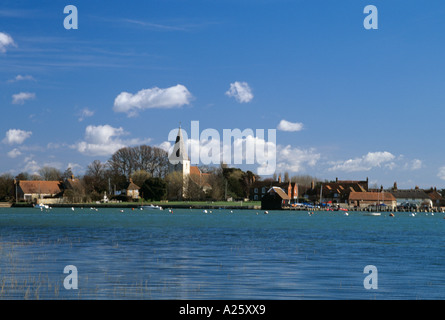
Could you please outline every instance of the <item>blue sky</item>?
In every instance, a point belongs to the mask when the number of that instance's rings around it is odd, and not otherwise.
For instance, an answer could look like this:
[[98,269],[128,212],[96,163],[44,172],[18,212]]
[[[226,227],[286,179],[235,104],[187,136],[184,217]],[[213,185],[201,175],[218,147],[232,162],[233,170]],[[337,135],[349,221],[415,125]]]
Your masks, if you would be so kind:
[[[16,1],[2,0],[0,11],[0,172],[32,172],[47,164],[63,170],[70,166],[80,175],[94,159],[106,161],[117,148],[145,143],[165,147],[169,132],[181,123],[185,131],[190,130],[191,121],[199,121],[201,129],[277,129],[277,171],[293,174],[309,174],[325,179],[368,179],[389,188],[397,180],[399,187],[445,187],[445,151],[441,146],[444,116],[445,89],[444,29],[445,3],[438,1],[268,1],[264,0],[186,1],[169,0],[157,1]],[[78,10],[78,30],[66,30],[63,25],[65,5],[75,5]],[[378,30],[366,30],[363,25],[365,6],[371,4],[378,8]],[[231,85],[239,90],[228,94]]]

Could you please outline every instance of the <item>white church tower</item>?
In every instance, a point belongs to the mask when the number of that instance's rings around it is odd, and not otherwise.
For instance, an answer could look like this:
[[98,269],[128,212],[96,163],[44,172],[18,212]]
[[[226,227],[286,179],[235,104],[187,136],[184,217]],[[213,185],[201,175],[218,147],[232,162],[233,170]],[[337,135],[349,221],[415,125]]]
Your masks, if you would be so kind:
[[182,135],[181,128],[179,126],[178,132],[173,150],[169,156],[170,168],[170,172],[176,172],[174,171],[182,172],[184,180],[190,175],[190,161],[187,153],[187,149],[185,145],[185,142]]

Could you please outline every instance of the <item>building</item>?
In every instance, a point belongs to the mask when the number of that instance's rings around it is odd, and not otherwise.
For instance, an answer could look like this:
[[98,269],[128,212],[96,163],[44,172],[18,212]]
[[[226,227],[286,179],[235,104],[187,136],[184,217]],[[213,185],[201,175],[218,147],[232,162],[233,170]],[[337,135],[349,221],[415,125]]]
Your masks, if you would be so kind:
[[196,166],[191,166],[191,163],[187,153],[186,142],[183,137],[181,127],[179,127],[178,132],[173,150],[169,157],[169,172],[178,172],[182,173],[183,179],[183,198],[186,194],[189,179],[197,186],[205,192],[206,192],[212,189],[210,182],[211,175],[207,173],[202,173],[200,169]]
[[45,203],[50,203],[61,202],[62,200],[64,188],[62,181],[38,181],[40,180],[32,181],[23,180],[16,182],[17,197],[18,201],[24,201],[38,203],[44,202]]
[[190,175],[190,162],[181,129],[179,126],[178,132],[175,143],[172,153],[168,156],[169,162],[169,172],[182,172],[184,178]]
[[209,192],[212,188],[210,182],[211,176],[212,175],[208,173],[204,173],[196,166],[190,166],[190,179],[205,192]]
[[445,207],[445,200],[442,196],[437,190],[436,188],[431,188],[432,189],[424,190],[425,192],[431,200],[432,202],[432,206],[436,207],[437,208]]
[[290,198],[282,188],[275,186],[270,188],[262,198],[261,201],[261,206],[262,210],[280,210],[282,209],[290,206]]
[[370,206],[386,206],[392,210],[397,206],[397,202],[395,197],[389,192],[356,192],[354,191],[349,193],[348,205],[359,209],[366,208]]
[[415,207],[419,208],[423,206],[431,207],[433,206],[433,202],[426,192],[422,190],[417,187],[414,189],[410,189],[400,190],[396,186],[391,191],[397,201],[397,206],[406,206]]
[[298,202],[299,192],[299,187],[297,183],[293,182],[281,182],[281,178],[279,178],[278,181],[268,180],[260,181],[256,181],[252,183],[249,189],[249,201],[260,201],[267,193],[270,189],[275,186],[287,191],[287,193],[291,202],[294,203]]
[[368,179],[360,181],[361,180],[339,180],[336,178],[335,182],[320,183],[316,184],[312,182],[311,188],[306,191],[304,195],[307,201],[314,203],[319,203],[346,204],[349,200],[349,196],[351,192],[368,192]]
[[135,201],[136,201],[140,198],[139,193],[140,187],[135,184],[131,178],[130,177],[129,184],[126,189],[126,196],[130,198]]

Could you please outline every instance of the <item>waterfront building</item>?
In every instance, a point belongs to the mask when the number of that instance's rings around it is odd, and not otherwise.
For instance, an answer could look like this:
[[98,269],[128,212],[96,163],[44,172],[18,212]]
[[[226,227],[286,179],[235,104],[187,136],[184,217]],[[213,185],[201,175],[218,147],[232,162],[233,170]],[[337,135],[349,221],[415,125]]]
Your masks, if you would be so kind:
[[261,209],[264,210],[280,210],[282,209],[290,206],[290,201],[291,199],[282,188],[275,186],[270,188],[262,198],[261,201]]
[[370,207],[386,207],[392,210],[396,209],[397,203],[396,198],[389,192],[356,192],[354,191],[349,193],[348,203],[350,207],[355,207],[358,209],[364,209]]
[[129,180],[129,183],[126,189],[126,193],[127,197],[131,198],[132,200],[137,201],[139,198],[139,193],[140,187],[135,184],[132,179],[131,177]]
[[393,194],[397,201],[397,206],[414,206],[418,208],[425,206],[430,208],[433,206],[433,202],[426,192],[418,187],[417,186],[413,189],[398,189],[396,182],[390,192]]
[[17,197],[18,201],[23,201],[39,203],[45,200],[45,203],[49,203],[60,202],[62,198],[63,194],[64,187],[62,181],[32,181],[22,180],[16,182],[16,189]]
[[316,183],[313,181],[310,188],[305,192],[304,196],[307,201],[314,203],[322,203],[343,204],[347,204],[349,200],[349,196],[351,192],[368,192],[368,178],[365,180],[339,180],[337,177],[335,181],[314,184]]

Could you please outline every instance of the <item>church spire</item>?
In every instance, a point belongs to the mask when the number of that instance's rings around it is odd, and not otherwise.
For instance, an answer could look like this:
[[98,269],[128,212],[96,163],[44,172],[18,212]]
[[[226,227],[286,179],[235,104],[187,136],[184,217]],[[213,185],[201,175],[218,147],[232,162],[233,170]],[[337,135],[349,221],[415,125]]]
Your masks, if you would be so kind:
[[183,137],[181,129],[181,127],[179,127],[178,132],[173,150],[169,157],[170,163],[175,164],[182,163],[185,161],[189,161],[187,151]]

